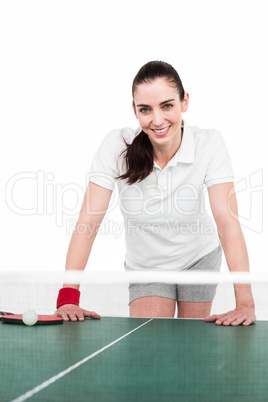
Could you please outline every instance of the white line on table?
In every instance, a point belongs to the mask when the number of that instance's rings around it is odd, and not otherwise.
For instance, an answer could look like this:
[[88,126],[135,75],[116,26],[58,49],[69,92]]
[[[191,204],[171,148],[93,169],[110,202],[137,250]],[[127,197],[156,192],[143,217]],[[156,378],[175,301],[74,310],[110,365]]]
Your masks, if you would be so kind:
[[154,319],[149,319],[149,320],[137,327],[132,330],[119,338],[107,345],[90,355],[71,366],[63,371],[54,376],[22,395],[10,402],[22,402],[26,400],[58,380],[85,363],[89,360],[93,358],[104,351],[120,341],[132,333],[136,331],[153,320]]

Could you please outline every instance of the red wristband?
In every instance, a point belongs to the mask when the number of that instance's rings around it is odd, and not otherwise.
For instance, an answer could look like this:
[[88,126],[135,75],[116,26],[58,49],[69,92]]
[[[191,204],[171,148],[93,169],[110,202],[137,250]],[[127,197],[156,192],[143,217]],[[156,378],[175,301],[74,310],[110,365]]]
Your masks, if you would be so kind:
[[60,289],[57,300],[57,309],[63,305],[67,304],[71,304],[79,306],[80,295],[80,291],[76,289],[67,287],[65,288]]

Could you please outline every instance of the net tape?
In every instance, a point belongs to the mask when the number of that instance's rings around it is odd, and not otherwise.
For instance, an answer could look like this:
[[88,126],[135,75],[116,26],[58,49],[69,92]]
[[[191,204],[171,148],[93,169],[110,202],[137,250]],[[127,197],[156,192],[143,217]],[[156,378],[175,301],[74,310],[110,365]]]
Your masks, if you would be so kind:
[[96,271],[86,271],[82,272],[78,271],[42,271],[38,272],[34,271],[0,271],[0,283],[54,283],[75,284],[102,284],[139,283],[150,283],[154,282],[163,283],[190,284],[222,284],[229,283],[242,284],[263,283],[268,282],[268,272],[209,272],[205,271],[191,272],[167,271],[146,271],[142,270],[122,271]]

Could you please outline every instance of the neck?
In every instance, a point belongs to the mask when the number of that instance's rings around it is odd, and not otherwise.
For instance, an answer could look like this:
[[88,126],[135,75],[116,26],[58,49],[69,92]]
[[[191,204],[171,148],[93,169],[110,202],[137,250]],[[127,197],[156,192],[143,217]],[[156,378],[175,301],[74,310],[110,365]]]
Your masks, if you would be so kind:
[[159,167],[164,168],[177,152],[181,145],[183,134],[183,130],[182,128],[180,135],[176,136],[172,142],[173,143],[167,144],[164,146],[154,147],[154,160],[158,165]]

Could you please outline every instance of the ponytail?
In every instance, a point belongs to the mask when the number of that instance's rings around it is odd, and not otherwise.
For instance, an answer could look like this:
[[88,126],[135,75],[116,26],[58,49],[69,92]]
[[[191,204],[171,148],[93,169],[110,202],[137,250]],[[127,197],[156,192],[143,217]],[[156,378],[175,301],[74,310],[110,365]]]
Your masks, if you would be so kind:
[[[138,136],[137,136],[131,144],[127,144],[125,140],[126,148],[120,155],[124,155],[126,166],[126,173],[116,178],[121,179],[127,179],[127,183],[131,185],[146,178],[153,170],[153,147],[147,135],[143,130]],[[144,83],[151,82],[157,78],[162,77],[167,79],[177,90],[181,101],[184,99],[185,92],[180,78],[176,70],[168,63],[160,61],[151,61],[144,65],[139,71],[133,80],[132,89],[132,95],[134,101],[135,92],[138,86]]]
[[117,178],[120,179],[127,179],[127,183],[131,185],[144,179],[153,171],[153,148],[151,143],[147,135],[144,131],[137,135],[131,144],[128,144],[125,142],[127,148],[120,154],[124,155],[126,166],[126,172]]

